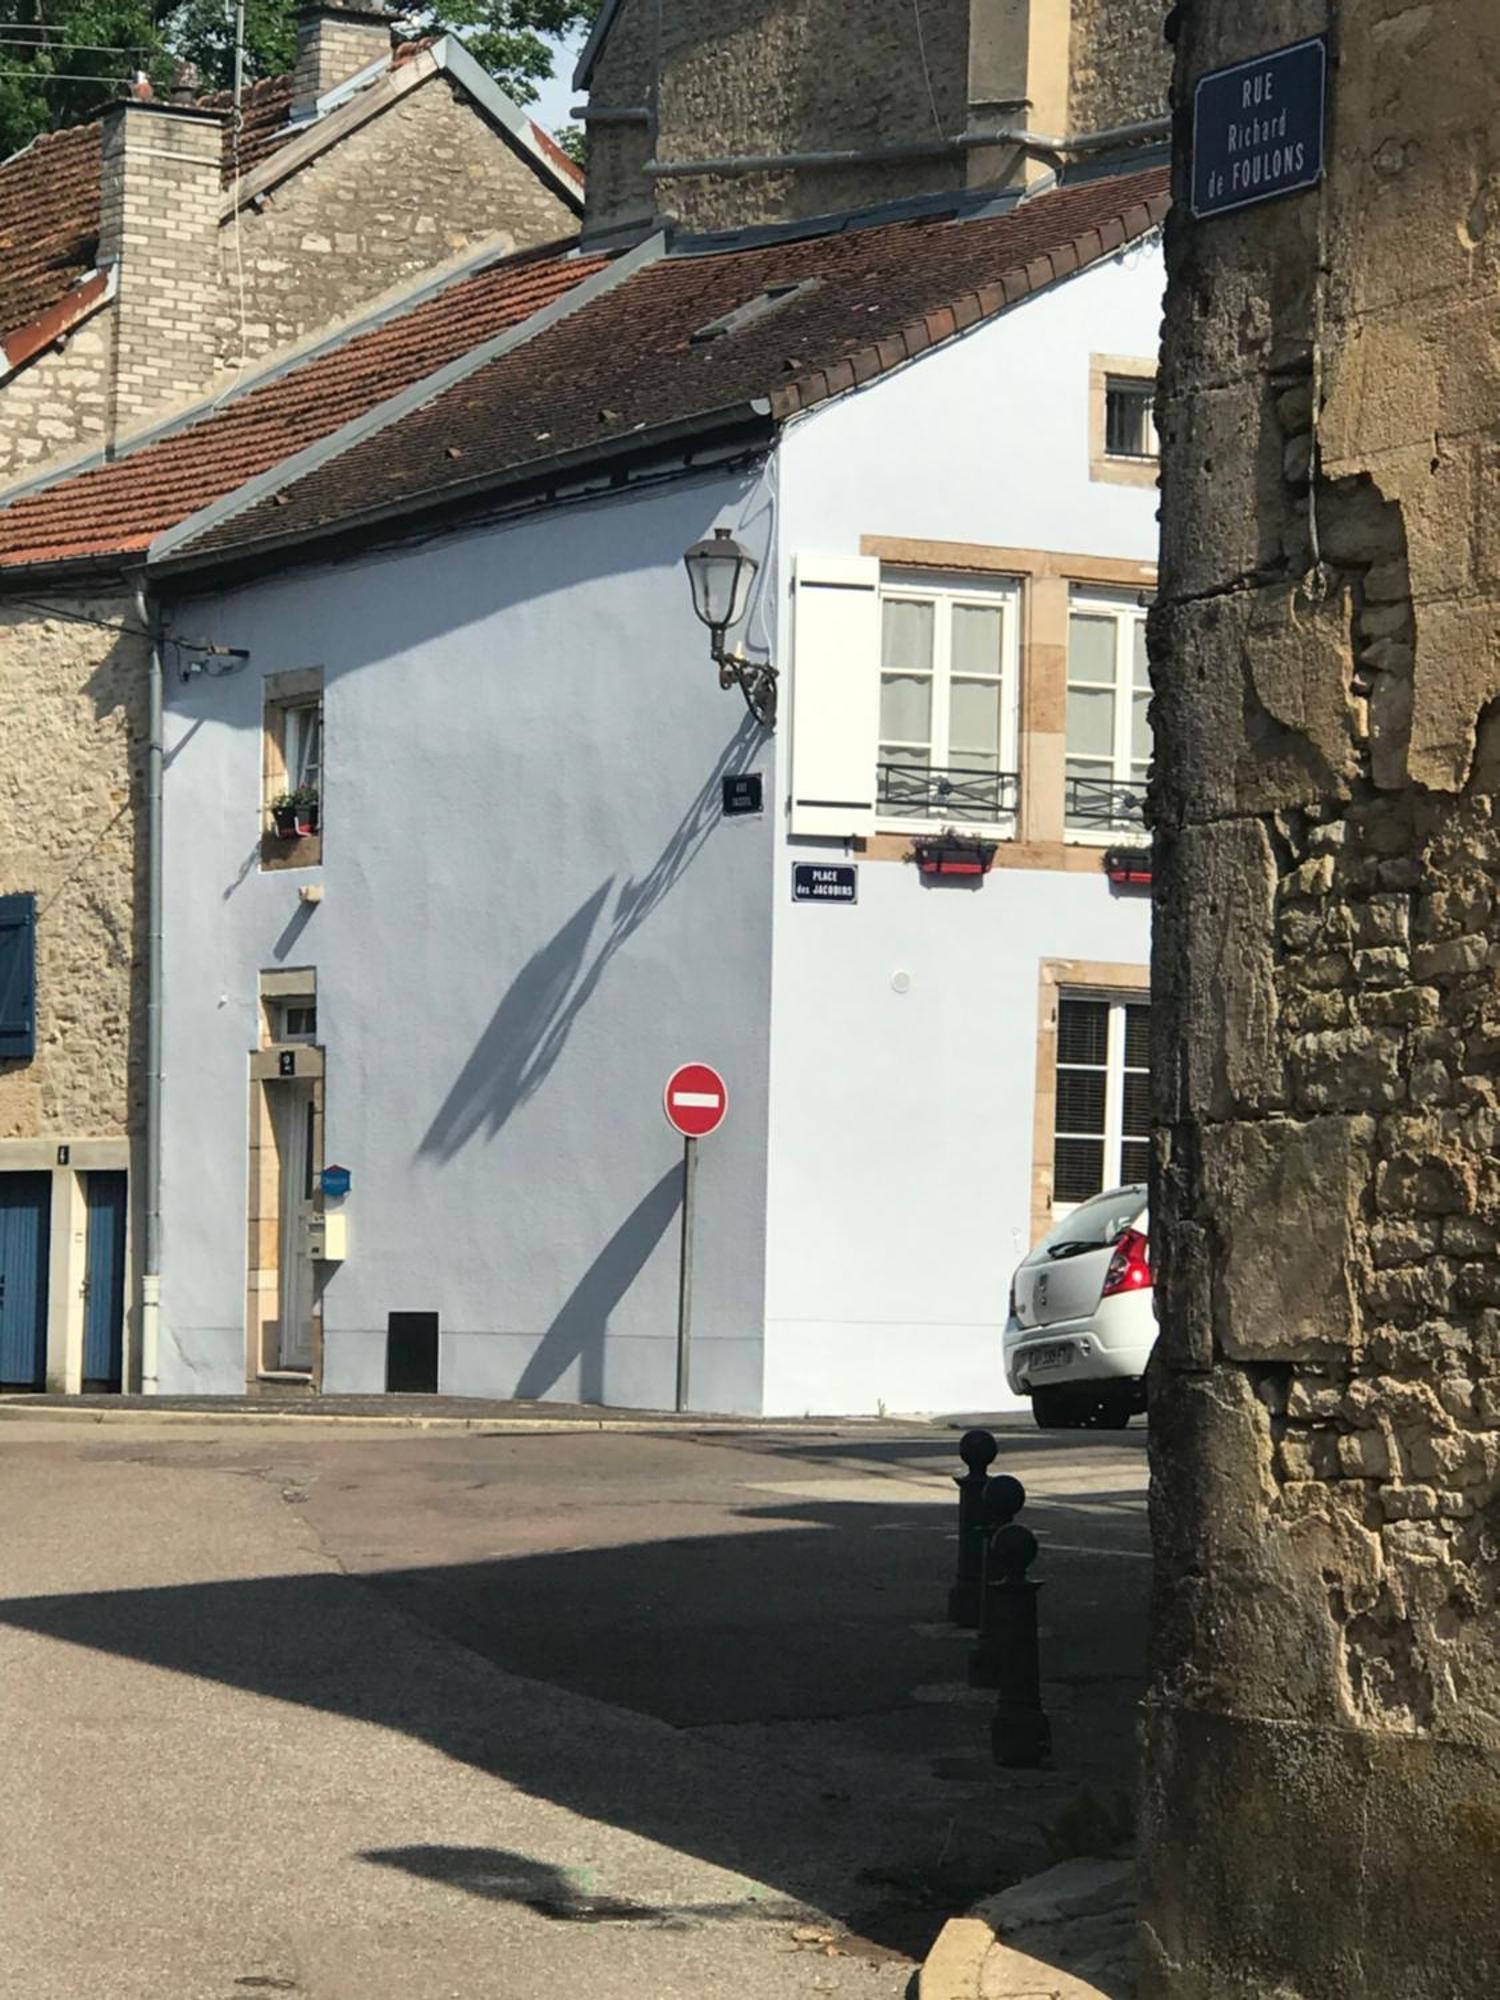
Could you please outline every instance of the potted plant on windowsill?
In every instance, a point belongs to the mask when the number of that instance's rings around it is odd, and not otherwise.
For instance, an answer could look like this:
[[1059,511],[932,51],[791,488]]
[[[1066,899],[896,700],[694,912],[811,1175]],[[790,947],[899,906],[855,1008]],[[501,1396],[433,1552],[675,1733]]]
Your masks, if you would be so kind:
[[316,788],[304,786],[275,797],[268,802],[273,830],[278,838],[292,839],[317,833],[319,829],[319,796]]

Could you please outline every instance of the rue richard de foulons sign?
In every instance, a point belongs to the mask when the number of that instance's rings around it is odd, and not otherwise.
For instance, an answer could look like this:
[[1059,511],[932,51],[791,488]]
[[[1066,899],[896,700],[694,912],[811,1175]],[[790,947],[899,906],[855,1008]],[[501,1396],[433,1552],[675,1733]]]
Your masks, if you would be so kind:
[[1327,57],[1326,38],[1319,36],[1204,75],[1196,84],[1192,163],[1192,213],[1204,218],[1314,186],[1323,174]]

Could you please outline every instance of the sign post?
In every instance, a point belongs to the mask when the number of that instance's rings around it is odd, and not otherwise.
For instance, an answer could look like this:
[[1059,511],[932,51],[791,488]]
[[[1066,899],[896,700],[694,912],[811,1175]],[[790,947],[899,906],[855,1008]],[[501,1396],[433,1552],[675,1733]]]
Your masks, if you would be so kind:
[[680,1413],[689,1408],[689,1386],[697,1157],[697,1141],[718,1129],[727,1111],[727,1088],[716,1070],[697,1062],[680,1066],[667,1081],[663,1101],[666,1119],[684,1138],[683,1184],[676,1369],[676,1410]]

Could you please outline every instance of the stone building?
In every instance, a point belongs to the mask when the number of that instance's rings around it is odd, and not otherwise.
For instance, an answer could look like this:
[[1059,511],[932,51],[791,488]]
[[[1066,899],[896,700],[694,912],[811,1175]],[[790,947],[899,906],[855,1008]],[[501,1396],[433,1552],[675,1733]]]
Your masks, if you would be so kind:
[[[1179,136],[1160,414],[1164,469],[1162,596],[1153,620],[1158,881],[1153,1015],[1160,1172],[1154,1217],[1164,1361],[1152,1437],[1157,1582],[1154,1687],[1147,1711],[1144,1994],[1254,2000],[1477,2000],[1500,1985],[1500,1907],[1493,1892],[1500,1827],[1500,946],[1497,455],[1500,166],[1494,138],[1500,19],[1490,0],[1338,7],[1329,0],[1268,0],[1252,9],[1187,0],[1175,12]],[[1320,186],[1198,221],[1188,212],[1188,107],[1203,73],[1328,36],[1327,173]]]
[[237,121],[226,93],[186,105],[124,100],[99,122],[44,136],[0,166],[0,482],[29,476],[52,460],[112,444],[158,416],[220,387],[246,366],[349,318],[377,297],[487,243],[502,252],[562,239],[575,230],[582,185],[570,162],[451,37],[393,48],[388,11],[310,0],[300,15],[298,69],[249,89]]
[[[582,203],[574,168],[451,37],[393,49],[387,12],[322,4],[303,9],[297,72],[250,90],[238,129],[222,97],[190,106],[121,102],[100,123],[44,137],[0,167],[0,472],[12,495],[113,457],[139,432],[181,421],[208,396],[248,400],[283,350],[307,351],[383,319],[377,299],[420,310],[424,282],[457,284],[459,298],[489,296],[469,271],[520,259],[521,316],[536,302],[526,251],[553,243],[565,259]],[[148,1026],[142,996],[150,630],[125,565],[94,560],[103,523],[85,507],[78,553],[61,589],[21,590],[0,612],[0,1278],[0,1383],[141,1384],[140,1251],[148,1222],[139,1202]],[[271,430],[270,463],[305,433],[332,430],[350,412],[328,395]],[[371,363],[370,401],[444,358],[417,336],[412,347]],[[459,348],[488,330],[478,306]]]
[[589,92],[588,233],[637,232],[662,212],[694,231],[816,215],[915,195],[1008,184],[1034,176],[1075,151],[1070,141],[1163,116],[1168,63],[1161,38],[1162,0],[923,0],[920,6],[881,0],[754,0],[729,8],[719,0],[606,0],[574,74],[575,87]]

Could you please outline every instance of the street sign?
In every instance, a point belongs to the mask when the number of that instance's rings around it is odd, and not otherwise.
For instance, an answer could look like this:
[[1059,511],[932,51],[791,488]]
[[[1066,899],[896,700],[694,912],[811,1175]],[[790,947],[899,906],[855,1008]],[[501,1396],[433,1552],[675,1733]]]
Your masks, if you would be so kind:
[[740,816],[761,814],[764,809],[763,774],[757,772],[727,776],[722,779],[722,810],[725,816]]
[[695,1139],[710,1135],[722,1123],[727,1110],[727,1087],[715,1069],[703,1063],[689,1063],[679,1068],[669,1079],[664,1092],[664,1109],[671,1125],[686,1138]]
[[1191,209],[1195,217],[1206,218],[1314,186],[1323,174],[1327,61],[1327,38],[1318,36],[1202,76],[1196,85],[1191,171]]
[[851,864],[815,864],[793,863],[793,899],[800,902],[809,901],[855,904],[858,899],[858,866]]

